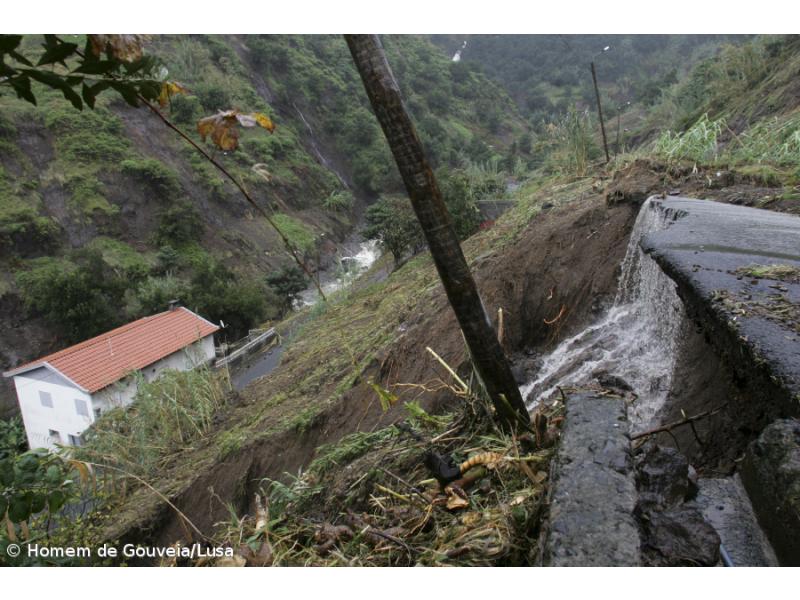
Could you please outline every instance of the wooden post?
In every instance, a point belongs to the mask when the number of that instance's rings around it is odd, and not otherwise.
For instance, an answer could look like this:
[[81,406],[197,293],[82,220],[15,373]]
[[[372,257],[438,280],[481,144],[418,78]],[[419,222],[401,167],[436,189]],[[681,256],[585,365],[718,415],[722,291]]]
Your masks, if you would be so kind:
[[607,164],[610,160],[610,157],[608,147],[601,104],[600,94],[597,82],[596,71],[594,61],[592,61],[590,65],[597,105],[598,113],[600,122],[603,144]]
[[398,85],[389,66],[381,43],[377,35],[345,35],[346,40],[374,111],[388,141],[426,240],[449,301],[462,330],[475,367],[503,425],[510,428],[529,425],[529,416],[505,355],[487,314],[464,256],[449,214],[415,128],[404,106]]

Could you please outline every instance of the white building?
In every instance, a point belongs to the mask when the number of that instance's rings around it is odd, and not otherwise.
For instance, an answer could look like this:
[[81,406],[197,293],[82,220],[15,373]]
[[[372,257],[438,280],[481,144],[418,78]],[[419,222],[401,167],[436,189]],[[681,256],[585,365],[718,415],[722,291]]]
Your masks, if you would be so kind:
[[136,393],[136,379],[132,376],[137,371],[149,382],[166,369],[187,370],[214,360],[213,334],[220,328],[184,307],[177,308],[138,320],[86,341],[5,372],[4,377],[13,377],[30,448],[54,448],[56,444],[79,446],[82,434],[106,408],[129,405]]

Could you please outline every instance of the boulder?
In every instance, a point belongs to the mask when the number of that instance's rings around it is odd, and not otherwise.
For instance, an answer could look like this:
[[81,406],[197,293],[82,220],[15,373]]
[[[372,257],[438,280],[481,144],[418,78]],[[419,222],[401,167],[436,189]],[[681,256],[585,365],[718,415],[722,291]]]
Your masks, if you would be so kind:
[[759,437],[748,446],[741,470],[741,477],[759,520],[775,550],[781,564],[788,566],[800,566],[800,422],[796,419],[780,419],[765,428]]
[[649,504],[665,508],[671,507],[683,502],[689,496],[689,465],[686,457],[673,448],[664,447],[651,443],[643,447],[635,460],[636,469],[637,485],[641,499]]
[[638,516],[642,529],[642,548],[644,564],[650,566],[712,566],[718,564],[720,557],[720,538],[716,531],[704,518],[701,512],[695,508],[682,505],[665,510],[640,509]]

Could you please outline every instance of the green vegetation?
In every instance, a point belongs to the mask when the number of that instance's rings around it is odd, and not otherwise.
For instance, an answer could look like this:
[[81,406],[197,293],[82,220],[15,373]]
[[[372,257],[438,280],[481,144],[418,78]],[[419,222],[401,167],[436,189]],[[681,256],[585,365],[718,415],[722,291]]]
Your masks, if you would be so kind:
[[413,254],[421,250],[425,243],[421,228],[408,198],[400,195],[382,196],[367,209],[365,216],[366,226],[362,234],[368,239],[378,239],[385,250],[390,252],[394,259],[395,265],[402,265],[405,258],[409,253]]
[[29,270],[20,272],[17,276],[17,283],[26,306],[35,313],[43,315],[65,340],[74,343],[101,333],[121,323],[122,315],[123,297],[127,284],[126,278],[107,266],[99,251],[87,249],[73,253],[76,262],[44,257],[31,261]]
[[337,213],[349,213],[354,205],[354,195],[348,190],[338,190],[330,193],[323,201],[323,206],[326,210]]
[[282,213],[276,213],[271,217],[276,226],[286,237],[294,248],[298,249],[302,253],[309,253],[314,249],[316,242],[316,237],[312,229],[301,221],[289,215]]
[[267,275],[266,280],[268,286],[274,293],[280,301],[285,312],[289,311],[301,292],[307,288],[308,284],[307,278],[301,269],[295,265],[282,266],[282,268]]
[[120,165],[122,172],[130,175],[139,181],[150,185],[153,191],[166,201],[173,199],[180,191],[181,186],[176,172],[159,161],[151,158],[144,159],[130,159],[122,161]]
[[185,201],[176,203],[159,212],[159,222],[154,235],[156,244],[160,247],[168,245],[175,247],[180,247],[197,240],[203,235],[204,223],[195,207],[190,203]]
[[279,301],[269,292],[265,285],[239,277],[219,262],[210,261],[197,266],[191,279],[188,291],[188,300],[190,308],[195,309],[206,318],[214,322],[224,322],[230,339],[236,339],[246,334],[249,329],[269,318],[274,318],[278,316]]
[[697,122],[684,132],[677,133],[667,130],[657,139],[654,150],[658,154],[671,161],[688,159],[697,162],[714,162],[718,156],[718,139],[725,125],[724,120],[720,119],[710,121],[707,114],[701,117]]
[[135,401],[128,407],[109,410],[102,415],[84,435],[86,444],[75,450],[76,457],[93,463],[112,466],[128,474],[149,477],[157,473],[179,452],[192,447],[206,437],[210,431],[215,416],[226,402],[227,384],[219,375],[203,368],[190,371],[166,371],[154,382],[138,381]]
[[[23,566],[49,564],[46,560],[28,557],[26,551],[17,556],[10,555],[6,550],[10,543],[23,544],[44,542],[52,526],[58,527],[60,523],[67,523],[70,518],[64,518],[60,511],[67,502],[76,500],[79,492],[78,475],[71,461],[60,456],[40,449],[27,450],[24,428],[20,419],[16,418],[6,421],[0,421],[0,522],[0,566]],[[65,564],[69,561],[55,561]]]

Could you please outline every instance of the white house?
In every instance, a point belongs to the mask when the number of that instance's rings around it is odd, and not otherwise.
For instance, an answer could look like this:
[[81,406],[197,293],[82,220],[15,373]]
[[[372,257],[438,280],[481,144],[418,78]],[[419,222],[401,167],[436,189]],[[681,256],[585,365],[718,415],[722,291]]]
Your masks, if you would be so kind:
[[136,380],[132,375],[137,371],[148,381],[155,379],[164,369],[187,370],[212,361],[215,355],[213,334],[220,328],[184,307],[175,307],[167,311],[138,320],[50,355],[17,367],[4,373],[4,377],[13,377],[30,448],[53,448],[57,445],[80,445],[82,432],[90,426],[101,413],[111,407],[128,405],[136,394]]

